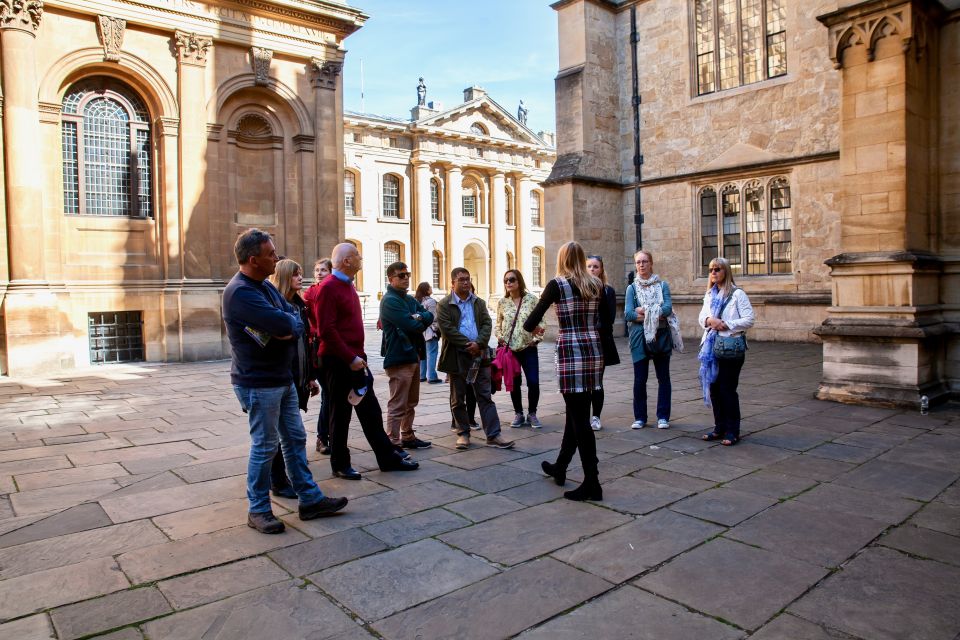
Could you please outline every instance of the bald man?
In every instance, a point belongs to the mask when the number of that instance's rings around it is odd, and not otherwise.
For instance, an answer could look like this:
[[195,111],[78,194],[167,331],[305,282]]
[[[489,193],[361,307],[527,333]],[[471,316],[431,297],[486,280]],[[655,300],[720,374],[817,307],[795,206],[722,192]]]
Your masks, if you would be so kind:
[[[381,471],[404,471],[417,469],[419,465],[396,450],[384,430],[382,410],[372,388],[372,378],[368,373],[364,343],[365,336],[361,306],[353,281],[356,275],[362,268],[362,257],[354,244],[342,243],[335,247],[332,254],[333,272],[318,286],[317,303],[313,306],[314,322],[320,337],[319,353],[322,363],[322,371],[330,392],[331,411],[330,424],[330,462],[334,476],[358,481],[362,476],[352,467],[347,441],[348,428],[354,409]],[[364,389],[365,393],[358,400],[356,391]],[[355,403],[350,403],[351,390]]]

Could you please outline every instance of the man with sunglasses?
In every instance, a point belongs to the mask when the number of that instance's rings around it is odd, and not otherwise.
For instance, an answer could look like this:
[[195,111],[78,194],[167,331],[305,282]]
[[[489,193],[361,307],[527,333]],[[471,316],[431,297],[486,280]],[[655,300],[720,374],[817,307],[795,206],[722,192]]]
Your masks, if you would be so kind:
[[433,315],[428,311],[408,293],[411,275],[408,266],[401,261],[388,265],[386,272],[388,284],[380,305],[380,320],[383,332],[382,349],[384,371],[388,378],[390,396],[388,402],[386,431],[392,443],[407,449],[424,449],[430,447],[431,443],[417,438],[413,426],[416,407],[419,401],[420,383],[420,360],[425,357],[425,345],[423,331],[433,323]]

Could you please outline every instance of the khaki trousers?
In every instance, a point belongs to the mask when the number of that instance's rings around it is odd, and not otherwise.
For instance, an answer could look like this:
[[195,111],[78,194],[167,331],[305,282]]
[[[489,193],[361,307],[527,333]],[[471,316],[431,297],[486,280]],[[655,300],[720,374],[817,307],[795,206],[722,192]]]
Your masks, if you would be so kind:
[[420,366],[418,362],[386,368],[384,370],[388,378],[390,395],[388,401],[386,431],[391,441],[395,444],[399,444],[403,441],[412,441],[415,437],[413,426],[416,406],[419,402],[420,384]]

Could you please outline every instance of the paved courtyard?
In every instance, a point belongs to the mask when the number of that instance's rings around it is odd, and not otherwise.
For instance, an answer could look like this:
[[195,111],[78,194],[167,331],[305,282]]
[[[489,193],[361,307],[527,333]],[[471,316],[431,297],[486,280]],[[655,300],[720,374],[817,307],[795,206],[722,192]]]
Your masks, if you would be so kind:
[[[419,435],[435,445],[418,454],[422,469],[411,473],[379,473],[357,427],[350,442],[363,481],[332,480],[327,459],[310,450],[311,467],[324,492],[351,498],[341,516],[301,523],[291,500],[275,499],[274,510],[289,525],[282,536],[260,535],[245,525],[246,421],[229,387],[228,362],[107,367],[52,379],[0,379],[0,639],[101,638],[116,640],[279,638],[586,638],[814,640],[957,639],[960,630],[960,413],[955,406],[921,416],[915,412],[845,406],[813,400],[821,365],[818,346],[752,344],[741,385],[745,439],[730,449],[699,440],[712,421],[700,398],[693,348],[672,362],[674,397],[672,429],[631,431],[632,372],[628,364],[607,370],[603,430],[597,434],[604,502],[572,504],[538,468],[559,446],[563,417],[549,347],[541,348],[543,430],[503,428],[517,448],[454,450],[445,385],[425,386],[417,421]],[[513,418],[508,397],[496,394],[502,421]],[[313,436],[318,407],[315,401],[305,421]],[[581,479],[572,467],[566,489]],[[376,391],[385,401],[386,383],[380,379]]]

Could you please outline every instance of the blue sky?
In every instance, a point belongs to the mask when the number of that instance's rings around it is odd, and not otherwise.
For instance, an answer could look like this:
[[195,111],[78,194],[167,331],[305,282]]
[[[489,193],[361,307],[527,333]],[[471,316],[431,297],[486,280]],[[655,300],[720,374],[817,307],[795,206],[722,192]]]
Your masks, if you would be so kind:
[[557,20],[548,0],[485,0],[481,2],[462,0],[350,0],[350,4],[370,16],[365,25],[344,42],[348,50],[344,71],[344,108],[353,111],[361,111],[360,59],[363,63],[365,110],[370,113],[407,118],[415,103],[418,78],[423,75],[427,88],[427,100],[440,101],[446,109],[463,102],[463,88],[476,84],[486,89],[491,98],[515,115],[520,98],[529,110],[528,126],[535,131],[555,131],[553,79],[557,71]]

